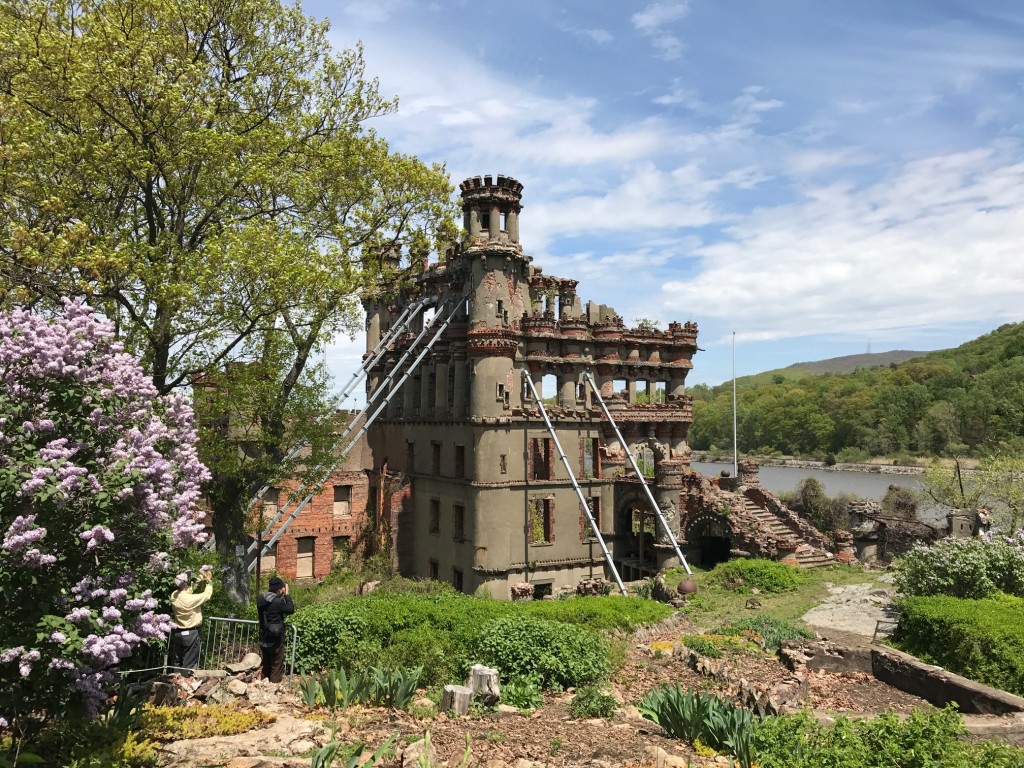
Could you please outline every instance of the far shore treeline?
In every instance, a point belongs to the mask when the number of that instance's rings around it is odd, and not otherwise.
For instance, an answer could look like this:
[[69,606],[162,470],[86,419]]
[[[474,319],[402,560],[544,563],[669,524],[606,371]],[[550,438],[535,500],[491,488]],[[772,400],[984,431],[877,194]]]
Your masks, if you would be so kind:
[[[737,397],[737,431],[740,452],[761,455],[781,454],[857,463],[875,456],[981,456],[994,453],[1024,454],[1024,323],[1005,324],[996,330],[953,349],[928,353],[903,363],[861,369],[845,374],[804,375],[792,379],[780,371],[769,377],[759,376],[749,383],[740,382]],[[694,400],[694,419],[688,439],[694,450],[724,449],[732,445],[732,383],[712,387],[702,384],[689,388]]]

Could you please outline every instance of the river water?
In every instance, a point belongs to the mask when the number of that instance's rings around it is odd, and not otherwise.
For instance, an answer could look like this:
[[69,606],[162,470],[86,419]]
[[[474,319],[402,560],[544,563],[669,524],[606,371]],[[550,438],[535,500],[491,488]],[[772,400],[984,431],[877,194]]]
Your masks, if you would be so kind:
[[[881,500],[890,485],[906,487],[916,491],[921,489],[919,476],[886,474],[843,470],[834,471],[819,469],[769,466],[762,465],[759,469],[760,484],[772,493],[793,492],[804,478],[813,477],[821,482],[827,495],[832,496],[842,493],[850,493],[868,499]],[[732,464],[715,462],[692,462],[691,467],[708,476],[718,476],[724,468],[732,472]]]
[[[803,479],[813,477],[821,482],[828,496],[835,496],[841,493],[854,494],[863,498],[881,501],[890,485],[908,488],[916,492],[922,490],[919,475],[903,475],[853,471],[769,466],[761,465],[759,469],[760,484],[772,493],[792,492]],[[724,468],[732,472],[733,463],[707,462],[692,462],[691,467],[707,476],[718,476]],[[918,519],[933,525],[945,524],[945,511],[926,505],[918,509]]]

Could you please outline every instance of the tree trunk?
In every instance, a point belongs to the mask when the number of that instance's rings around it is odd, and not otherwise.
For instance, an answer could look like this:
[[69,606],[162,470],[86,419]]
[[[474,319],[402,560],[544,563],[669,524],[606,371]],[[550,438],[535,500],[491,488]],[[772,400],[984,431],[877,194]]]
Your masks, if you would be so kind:
[[454,685],[445,685],[440,704],[440,711],[444,712],[451,711],[460,716],[468,714],[469,708],[473,693],[472,689],[464,686]]
[[466,685],[485,706],[494,706],[500,699],[499,673],[497,669],[490,668],[480,664],[476,664],[471,667]]

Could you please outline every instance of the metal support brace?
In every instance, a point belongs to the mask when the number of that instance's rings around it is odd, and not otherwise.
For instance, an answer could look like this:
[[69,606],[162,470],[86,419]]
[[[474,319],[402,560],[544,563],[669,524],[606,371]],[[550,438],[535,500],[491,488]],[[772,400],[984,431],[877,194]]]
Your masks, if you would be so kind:
[[542,400],[534,385],[529,373],[525,368],[521,372],[524,383],[529,389],[540,410],[543,419],[578,497],[583,511],[586,516],[603,552],[607,564],[613,575],[617,585],[623,595],[629,595],[614,564],[613,560],[580,486],[576,479],[568,460],[561,446],[556,433],[548,416]]
[[653,495],[645,477],[640,470],[634,457],[627,447],[626,443],[602,397],[596,383],[589,372],[585,372],[583,376],[585,381],[589,384],[601,408],[609,422],[643,488],[653,510],[666,533],[682,565],[688,574],[692,575],[692,571],[684,556],[674,535]]
[[[314,468],[313,472],[319,471],[316,483],[303,483],[304,487],[311,488],[301,502],[295,508],[278,530],[264,546],[264,554],[275,544],[314,496],[318,486],[329,478],[331,473],[342,463],[347,455],[387,405],[390,399],[399,391],[404,383],[428,354],[434,345],[454,319],[468,297],[468,292],[460,298],[437,329],[435,333],[401,378],[376,409],[368,418],[354,438],[341,451],[332,463],[324,469],[324,465]],[[351,426],[334,445],[339,445],[351,431]],[[280,509],[271,526],[280,518],[284,510]],[[439,311],[432,320],[429,329],[440,316]],[[255,567],[255,561],[247,566],[250,573]],[[255,541],[248,554],[258,546]],[[400,366],[402,361],[408,356],[408,351],[396,367]],[[360,416],[369,409],[369,402],[367,408],[362,411]],[[269,525],[262,535],[270,530]],[[384,390],[382,385],[378,390]]]
[[[334,442],[330,449],[332,453],[340,448],[348,438],[355,426],[365,415],[387,389],[387,385],[408,358],[419,343],[427,334],[440,317],[440,313],[436,313],[412,342],[394,367],[371,395],[363,409],[351,420],[342,433]],[[292,504],[296,503],[310,486],[305,477],[297,488],[290,494],[284,505],[280,506],[276,513],[263,530],[260,540],[270,532]],[[246,550],[246,557],[251,556],[258,546],[258,541],[254,541]],[[456,306],[456,311],[466,299],[465,295]],[[391,398],[389,393],[385,399],[385,403]],[[270,487],[266,486],[259,496]],[[250,502],[247,512],[251,507],[254,502]],[[347,454],[347,448],[342,457]],[[409,322],[414,318],[410,317]]]
[[[340,401],[344,402],[358,383],[363,380],[369,371],[383,355],[387,348],[424,309],[437,301],[434,296],[429,296],[418,299],[407,306],[394,325],[363,361],[339,396]],[[267,482],[253,496],[248,503],[245,512],[246,516],[262,500],[265,493],[270,489],[271,485]],[[302,442],[292,448],[282,460],[286,462],[294,458],[306,447],[308,443]],[[248,554],[255,550],[255,544],[249,547]],[[271,526],[279,519],[278,515],[271,521]],[[286,506],[294,500],[290,496],[285,505]]]
[[381,339],[374,349],[370,352],[338,396],[342,403],[348,398],[352,391],[384,354],[387,349],[416,317],[422,310],[436,302],[435,296],[425,296],[408,305],[393,326]]

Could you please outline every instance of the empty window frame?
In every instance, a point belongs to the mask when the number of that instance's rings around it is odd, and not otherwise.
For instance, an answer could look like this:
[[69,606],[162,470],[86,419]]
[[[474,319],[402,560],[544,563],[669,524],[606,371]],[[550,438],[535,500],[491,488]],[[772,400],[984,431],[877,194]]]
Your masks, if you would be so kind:
[[465,508],[461,505],[453,505],[453,539],[460,542],[465,540]]
[[533,499],[531,503],[530,516],[530,544],[546,544],[553,543],[554,539],[553,514],[554,510],[554,499],[551,495],[544,498]]
[[351,516],[351,507],[352,485],[333,485],[333,514],[335,518],[346,518]]
[[[580,540],[583,541],[597,539],[586,515],[581,508],[580,513]],[[588,505],[591,516],[593,517],[598,531],[601,531],[601,501],[600,497],[590,497],[588,500]]]
[[440,509],[440,499],[430,499],[429,506],[429,512],[428,529],[430,534],[439,534]]
[[466,458],[466,451],[464,445],[455,445],[454,466],[454,476],[457,478],[465,478],[466,476],[465,462]]

